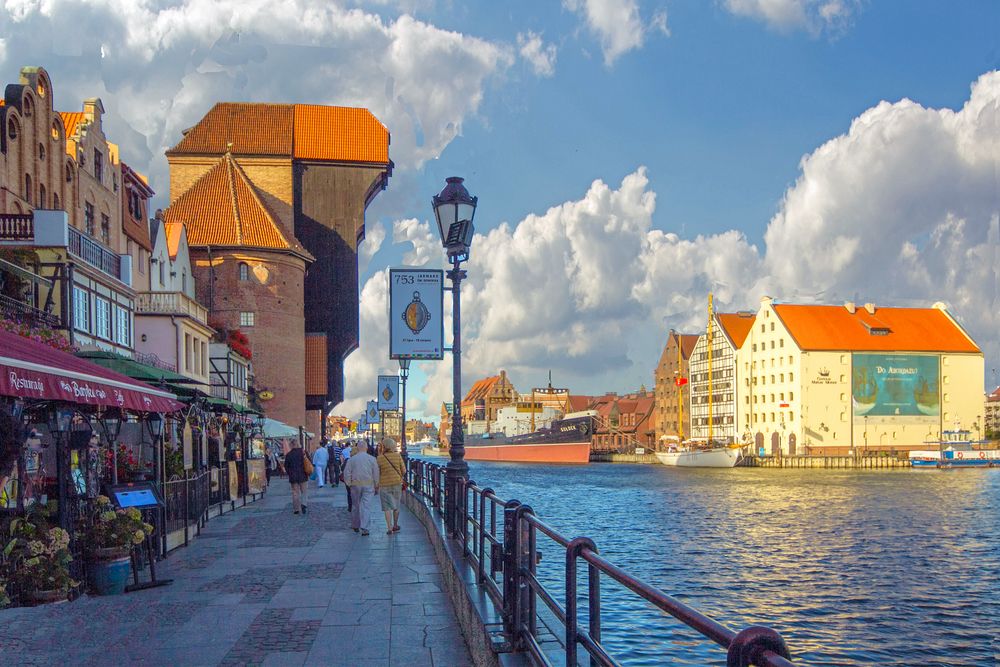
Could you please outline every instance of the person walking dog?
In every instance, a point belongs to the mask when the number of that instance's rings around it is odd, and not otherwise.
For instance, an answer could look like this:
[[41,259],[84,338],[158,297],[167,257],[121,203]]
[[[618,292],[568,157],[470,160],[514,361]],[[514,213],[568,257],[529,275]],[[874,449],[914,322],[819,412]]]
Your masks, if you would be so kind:
[[374,497],[379,491],[380,470],[375,458],[368,454],[366,449],[362,448],[352,454],[345,467],[344,474],[345,483],[349,486],[352,499],[352,529],[364,536],[369,535]]

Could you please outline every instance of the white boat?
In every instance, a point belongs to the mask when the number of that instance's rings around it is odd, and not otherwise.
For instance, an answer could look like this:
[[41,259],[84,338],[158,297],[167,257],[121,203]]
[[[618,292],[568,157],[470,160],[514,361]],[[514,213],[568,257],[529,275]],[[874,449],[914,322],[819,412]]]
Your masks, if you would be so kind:
[[724,446],[725,447],[701,448],[681,447],[671,451],[655,452],[656,458],[664,465],[682,467],[733,468],[740,458],[741,448]]

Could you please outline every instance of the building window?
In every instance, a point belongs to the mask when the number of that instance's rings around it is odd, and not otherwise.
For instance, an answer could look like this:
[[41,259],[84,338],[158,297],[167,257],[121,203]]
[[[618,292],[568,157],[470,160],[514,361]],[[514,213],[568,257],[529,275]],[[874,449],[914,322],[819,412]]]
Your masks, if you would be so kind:
[[147,261],[146,252],[143,248],[139,247],[138,250],[138,272],[144,275],[146,272],[146,267]]
[[12,117],[8,123],[8,136],[11,141],[16,140],[18,133],[18,127],[16,122]]
[[255,326],[255,313],[251,311],[242,311],[240,314],[240,327],[251,327]]
[[782,348],[784,347],[784,339],[782,338],[783,339],[779,339],[779,347]]
[[38,208],[46,209],[47,199],[47,194],[46,189],[44,185],[40,184],[39,187]]
[[163,287],[165,286],[165,264],[162,258],[159,262],[159,278],[160,286]]
[[26,201],[30,204],[33,200],[33,193],[32,180],[30,174],[25,174],[25,190],[24,197]]
[[94,176],[99,182],[103,183],[103,153],[95,148],[94,153]]
[[187,293],[187,279],[186,270],[182,272],[182,292]]
[[131,347],[131,340],[132,336],[130,312],[125,308],[115,305],[115,342],[123,346]]
[[185,362],[184,367],[185,371],[190,371],[193,365],[192,336],[186,333],[184,337],[184,343]]
[[794,377],[793,373],[789,373],[789,382],[793,382],[794,381]]
[[86,332],[90,332],[90,320],[89,293],[85,290],[75,286],[73,291],[74,317],[74,327],[78,330]]
[[95,235],[95,213],[93,204],[89,202],[85,202],[84,210],[85,216],[85,230],[88,235],[93,236]]
[[241,262],[239,265],[239,281],[245,281],[249,280],[249,268],[247,263]]
[[71,163],[67,163],[65,170],[65,181],[68,183],[72,183],[73,179],[73,171]]
[[94,304],[94,329],[93,333],[97,336],[107,340],[111,340],[111,309],[110,302],[106,299],[96,297]]
[[38,145],[38,158],[43,161],[45,158],[45,149],[44,144],[40,143]]
[[110,219],[107,214],[101,213],[101,239],[104,243],[106,245],[110,246],[111,242],[110,235]]
[[59,140],[60,131],[59,126],[57,122],[53,122],[51,129],[51,136],[52,140],[57,141]]

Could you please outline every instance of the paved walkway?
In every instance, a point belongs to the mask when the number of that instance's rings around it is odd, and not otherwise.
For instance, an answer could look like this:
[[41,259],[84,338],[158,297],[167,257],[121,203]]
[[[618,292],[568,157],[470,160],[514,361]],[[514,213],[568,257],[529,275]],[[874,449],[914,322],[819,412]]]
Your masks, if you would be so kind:
[[311,482],[307,515],[292,515],[288,482],[276,478],[262,501],[209,521],[201,536],[186,548],[176,549],[158,569],[158,576],[175,579],[170,586],[111,597],[83,597],[72,603],[0,611],[0,665],[198,665],[287,665],[463,667],[472,663],[449,601],[442,591],[441,575],[424,529],[404,508],[401,513],[399,534],[387,536],[381,512],[368,538],[350,531],[344,486],[317,490]]

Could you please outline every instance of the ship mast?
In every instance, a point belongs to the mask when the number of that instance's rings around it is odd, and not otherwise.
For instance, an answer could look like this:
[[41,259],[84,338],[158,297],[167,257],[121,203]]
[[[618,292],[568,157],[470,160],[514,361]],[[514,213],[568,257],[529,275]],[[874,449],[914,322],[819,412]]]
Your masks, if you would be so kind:
[[543,388],[535,387],[532,388],[531,399],[531,432],[535,432],[535,415],[536,411],[535,396],[536,393],[551,396],[558,394],[565,394],[567,404],[568,402],[569,388],[553,388],[551,381],[551,369],[548,376],[548,386]]
[[713,296],[710,291],[708,298],[708,321],[707,332],[708,354],[708,446],[712,447],[713,429],[713,373],[712,369],[713,351]]

